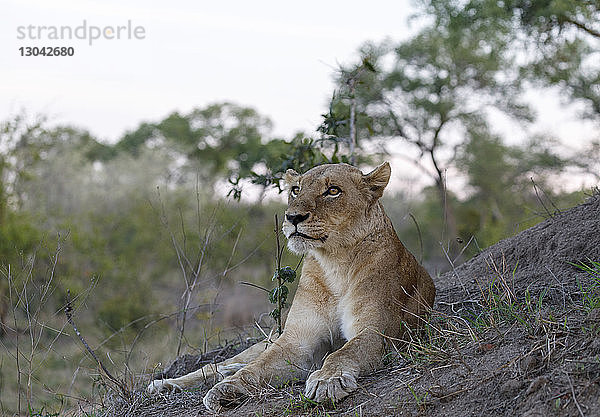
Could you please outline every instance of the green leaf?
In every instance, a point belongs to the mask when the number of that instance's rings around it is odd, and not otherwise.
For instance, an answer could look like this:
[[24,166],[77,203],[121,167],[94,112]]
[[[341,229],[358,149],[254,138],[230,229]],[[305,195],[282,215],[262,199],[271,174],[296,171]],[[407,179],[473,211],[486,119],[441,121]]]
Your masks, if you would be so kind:
[[284,267],[279,270],[279,274],[283,281],[293,283],[296,277],[296,272],[292,267],[288,266]]
[[269,299],[270,303],[275,304],[277,303],[278,291],[278,287],[274,287],[269,293]]
[[281,302],[282,306],[284,305],[287,299],[289,292],[288,288],[284,285],[283,285],[280,287],[278,292],[281,299]]

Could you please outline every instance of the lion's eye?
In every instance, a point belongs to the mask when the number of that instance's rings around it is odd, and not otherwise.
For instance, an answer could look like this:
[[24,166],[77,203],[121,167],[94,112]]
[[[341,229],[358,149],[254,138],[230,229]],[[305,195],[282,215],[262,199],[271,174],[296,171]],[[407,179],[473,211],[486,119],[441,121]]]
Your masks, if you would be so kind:
[[325,193],[325,195],[332,196],[337,196],[337,195],[341,194],[342,190],[339,187],[335,186],[330,186]]
[[300,187],[298,186],[292,186],[290,190],[290,194],[294,197],[296,197],[298,194],[300,190]]

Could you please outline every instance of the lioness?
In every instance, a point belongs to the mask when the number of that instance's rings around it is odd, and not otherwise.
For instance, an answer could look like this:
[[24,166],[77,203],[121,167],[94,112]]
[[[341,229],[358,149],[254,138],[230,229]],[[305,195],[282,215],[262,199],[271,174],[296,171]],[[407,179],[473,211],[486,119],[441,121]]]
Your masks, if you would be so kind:
[[267,385],[281,385],[293,380],[306,380],[305,395],[316,401],[339,401],[356,389],[358,376],[376,369],[381,363],[386,340],[398,340],[406,326],[417,327],[434,301],[435,287],[430,276],[401,243],[379,200],[389,180],[391,172],[389,164],[384,163],[365,176],[358,168],[345,164],[332,164],[318,166],[301,175],[292,170],[286,171],[285,178],[289,191],[288,203],[283,228],[290,250],[299,254],[306,254],[298,287],[281,336],[271,343],[261,342],[230,359],[215,365],[209,364],[199,370],[178,378],[152,381],[147,390],[152,393],[168,389],[181,389],[206,380],[220,381],[204,397],[203,401],[208,410],[215,411],[236,404],[241,398]]

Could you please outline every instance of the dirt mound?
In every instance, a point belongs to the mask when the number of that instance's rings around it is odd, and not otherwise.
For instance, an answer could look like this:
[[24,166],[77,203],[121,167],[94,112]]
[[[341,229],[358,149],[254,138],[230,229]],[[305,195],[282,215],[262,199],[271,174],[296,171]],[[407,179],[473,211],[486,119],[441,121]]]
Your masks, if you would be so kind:
[[[595,195],[584,204],[553,216],[538,225],[488,248],[466,263],[435,279],[438,295],[430,323],[422,334],[408,334],[406,346],[392,357],[388,368],[359,380],[360,390],[333,408],[316,406],[301,396],[302,385],[267,391],[222,415],[231,416],[329,415],[392,416],[411,415],[446,416],[491,416],[600,415],[600,264],[592,264],[600,260],[600,195]],[[208,387],[200,387],[197,391],[170,394],[153,399],[140,392],[136,393],[136,400],[128,403],[115,401],[105,415],[158,416],[209,416],[201,401]],[[195,358],[185,358],[177,362],[176,373],[186,373],[202,362]],[[573,264],[590,264],[593,268],[587,272]]]
[[579,263],[591,260],[600,260],[600,195],[595,195],[585,203],[562,213],[557,214],[543,222],[512,237],[501,241],[485,250],[467,262],[436,279],[436,286],[441,293],[453,288],[460,288],[461,283],[468,287],[469,281],[488,275],[492,266],[515,268],[514,280],[517,287],[525,287],[532,283],[554,280],[559,276],[565,278],[574,273],[582,273],[569,263]]

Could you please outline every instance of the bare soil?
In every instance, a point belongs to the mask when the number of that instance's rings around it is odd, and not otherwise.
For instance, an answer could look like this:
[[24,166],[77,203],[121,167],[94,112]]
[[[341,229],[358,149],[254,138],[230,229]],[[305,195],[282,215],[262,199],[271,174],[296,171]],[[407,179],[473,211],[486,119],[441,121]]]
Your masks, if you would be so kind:
[[[336,406],[317,406],[302,398],[303,384],[267,390],[222,415],[227,416],[492,416],[600,416],[600,308],[590,308],[595,298],[600,296],[600,287],[594,287],[593,277],[572,264],[600,261],[600,194],[565,212],[554,214],[540,224],[484,250],[471,260],[436,278],[437,298],[429,325],[423,333],[409,335],[401,351],[391,356],[387,368],[359,379],[360,389]],[[195,390],[153,398],[145,395],[142,386],[129,401],[114,398],[102,412],[108,416],[199,416],[210,415],[202,404],[202,398],[209,387],[201,386]],[[178,359],[164,374],[170,376],[184,374],[219,356],[232,355],[242,346],[238,344],[204,357],[187,356]]]

